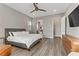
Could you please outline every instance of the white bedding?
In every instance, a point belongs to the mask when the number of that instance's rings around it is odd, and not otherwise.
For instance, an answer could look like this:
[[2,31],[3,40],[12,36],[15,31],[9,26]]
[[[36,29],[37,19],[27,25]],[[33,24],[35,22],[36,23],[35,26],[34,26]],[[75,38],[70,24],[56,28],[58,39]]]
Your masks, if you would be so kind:
[[18,36],[10,36],[6,39],[9,41],[22,43],[26,44],[27,48],[29,48],[32,43],[41,38],[43,37],[39,34],[26,34],[28,35]]

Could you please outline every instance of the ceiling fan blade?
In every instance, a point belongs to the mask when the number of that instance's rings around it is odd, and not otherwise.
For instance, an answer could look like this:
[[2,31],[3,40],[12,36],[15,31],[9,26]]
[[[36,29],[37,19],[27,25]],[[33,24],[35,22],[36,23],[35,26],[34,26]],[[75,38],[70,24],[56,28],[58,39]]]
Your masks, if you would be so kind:
[[38,10],[46,12],[46,10],[42,9],[38,9]]
[[29,12],[31,13],[35,11],[34,9],[33,11]]
[[33,3],[33,4],[35,8],[34,10],[29,13],[31,13],[35,11],[42,11],[46,12],[47,11],[43,9],[39,9],[37,5],[39,3]]
[[39,3],[33,3],[34,7],[37,8],[37,5],[35,5]]

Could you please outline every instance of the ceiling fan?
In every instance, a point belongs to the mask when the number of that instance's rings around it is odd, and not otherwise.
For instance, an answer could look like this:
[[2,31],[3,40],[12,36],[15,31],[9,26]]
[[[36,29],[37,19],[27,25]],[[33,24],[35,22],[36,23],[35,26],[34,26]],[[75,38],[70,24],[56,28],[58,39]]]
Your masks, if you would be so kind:
[[37,4],[39,3],[33,3],[33,6],[36,8],[29,13],[31,13],[37,11],[41,11],[46,12],[46,10],[38,8]]

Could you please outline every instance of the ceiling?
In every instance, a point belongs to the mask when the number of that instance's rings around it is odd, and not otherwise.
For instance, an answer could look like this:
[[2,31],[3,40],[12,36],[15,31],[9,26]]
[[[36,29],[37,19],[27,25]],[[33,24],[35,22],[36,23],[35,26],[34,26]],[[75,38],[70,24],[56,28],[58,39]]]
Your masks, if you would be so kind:
[[31,12],[34,8],[33,4],[31,3],[5,3],[5,5],[9,6],[9,7],[14,9],[20,12],[29,16],[33,18],[35,17],[39,17],[43,16],[52,15],[56,14],[65,13],[67,10],[71,5],[71,3],[38,3],[38,6],[39,8],[47,10],[47,12],[38,11],[36,12],[30,13],[30,10]]

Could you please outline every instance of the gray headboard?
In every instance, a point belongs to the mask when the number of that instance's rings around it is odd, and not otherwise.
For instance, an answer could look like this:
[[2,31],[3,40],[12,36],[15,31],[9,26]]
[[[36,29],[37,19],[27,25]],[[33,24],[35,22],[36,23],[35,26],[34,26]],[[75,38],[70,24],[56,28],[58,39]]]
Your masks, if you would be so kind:
[[13,32],[22,31],[27,31],[25,29],[17,28],[5,28],[5,40],[6,42],[6,38],[9,36],[9,32]]

